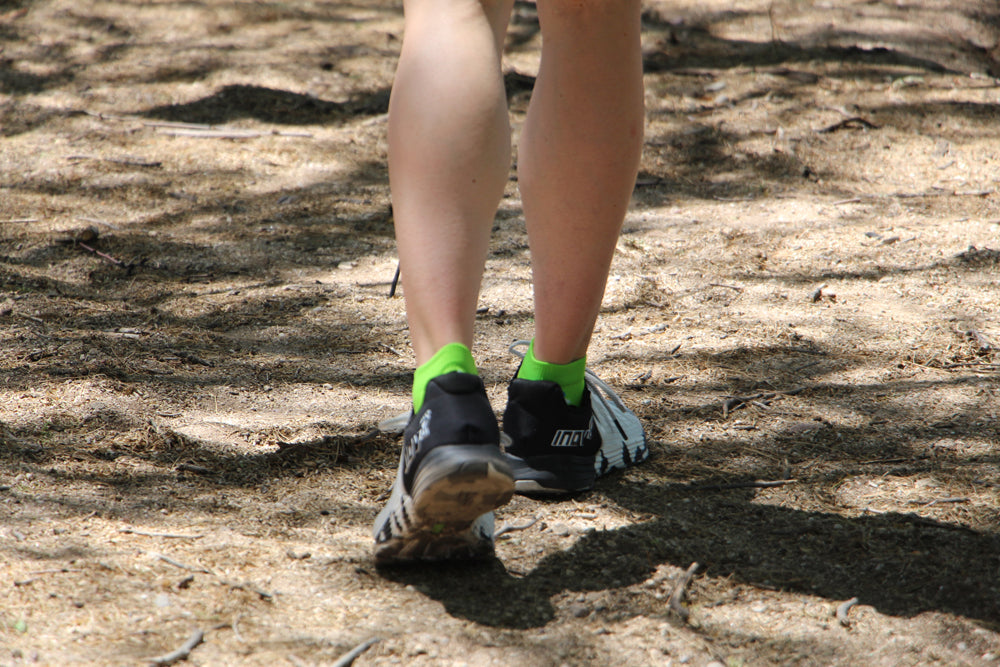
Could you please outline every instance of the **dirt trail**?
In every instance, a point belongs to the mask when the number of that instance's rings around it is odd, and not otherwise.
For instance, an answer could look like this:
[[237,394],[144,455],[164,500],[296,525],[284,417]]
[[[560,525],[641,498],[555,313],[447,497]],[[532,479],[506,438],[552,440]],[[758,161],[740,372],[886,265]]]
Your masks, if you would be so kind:
[[[403,23],[397,2],[114,2],[44,0],[0,3],[0,665],[139,664],[180,647],[197,628],[205,633],[189,664],[323,665],[376,637],[355,665],[1000,665],[1000,106],[1000,16],[993,1],[647,2],[643,13],[648,117],[646,150],[589,362],[645,420],[653,454],[648,464],[602,481],[594,492],[557,504],[518,498],[498,517],[499,524],[532,526],[501,538],[496,562],[478,566],[375,571],[368,530],[393,477],[399,442],[373,427],[407,407],[411,359],[401,298],[387,297],[396,264],[385,164],[385,111]],[[532,332],[529,257],[514,174],[498,217],[482,298],[477,355],[498,412],[516,362],[506,347]],[[504,62],[515,134],[521,125],[536,68],[540,36],[532,4],[518,2]],[[668,602],[685,570],[701,564],[686,591],[687,621]],[[854,597],[842,624],[833,614]]]

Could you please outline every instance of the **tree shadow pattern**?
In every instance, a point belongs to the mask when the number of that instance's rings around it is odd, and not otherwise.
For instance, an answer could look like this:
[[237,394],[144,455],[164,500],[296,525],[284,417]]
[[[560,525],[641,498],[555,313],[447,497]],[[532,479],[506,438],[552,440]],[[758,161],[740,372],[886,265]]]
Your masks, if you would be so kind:
[[[995,628],[1000,621],[1000,542],[999,534],[897,513],[852,517],[759,504],[744,490],[710,492],[661,481],[635,483],[616,477],[601,482],[597,491],[621,506],[649,515],[649,520],[622,529],[589,533],[569,550],[546,557],[529,573],[514,574],[497,562],[481,566],[388,570],[386,576],[413,585],[444,604],[450,614],[496,628],[539,628],[555,618],[551,597],[561,592],[607,590],[643,581],[658,565],[702,562],[708,575],[835,599],[855,597],[887,614],[910,616],[933,610],[963,615]],[[347,309],[337,339],[338,358],[329,359],[331,332],[309,330],[275,345],[309,359],[307,370],[251,363],[198,367],[174,379],[148,374],[127,360],[159,352],[183,350],[191,367],[222,360],[236,330],[297,321],[300,313],[327,298],[317,291],[272,303],[250,300],[226,311],[188,318],[153,314],[154,323],[213,333],[208,342],[107,340],[94,331],[148,325],[150,313],[182,284],[226,273],[264,285],[283,264],[281,246],[340,248],[345,256],[391,246],[391,212],[366,210],[354,215],[306,206],[281,211],[273,201],[242,197],[198,202],[144,222],[145,229],[176,229],[203,215],[250,211],[257,231],[240,236],[242,264],[217,246],[175,248],[141,234],[118,233],[101,242],[102,250],[127,260],[128,268],[100,266],[83,285],[27,276],[23,269],[68,261],[79,249],[37,239],[32,252],[15,254],[7,241],[0,242],[0,285],[19,295],[56,293],[99,303],[119,300],[116,283],[124,270],[151,283],[134,316],[89,314],[78,321],[80,335],[38,344],[45,328],[5,337],[5,343],[21,348],[23,366],[0,370],[5,388],[27,388],[37,377],[98,376],[118,383],[162,387],[171,383],[257,386],[264,372],[274,381],[293,380],[406,390],[409,375],[392,369],[360,374],[341,362],[348,355],[375,353],[377,345]],[[146,489],[177,481],[174,465],[183,458],[212,470],[212,475],[188,477],[199,489],[221,489],[346,465],[368,466],[391,459],[392,438],[345,432],[331,425],[336,434],[306,450],[246,456],[227,455],[176,433],[153,431],[128,452],[160,465],[165,472],[146,475],[71,475],[66,481],[90,481],[115,486],[128,504],[149,502]],[[762,44],[717,39],[705,28],[723,17],[704,17],[701,23],[677,24],[656,13],[645,14],[646,29],[663,34],[660,48],[645,55],[645,66],[650,74],[697,68],[779,67],[789,86],[777,94],[792,95],[809,80],[792,75],[794,64],[816,60],[853,66],[848,75],[884,76],[883,67],[907,67],[926,72],[954,72],[952,66],[918,56],[920,44],[873,48],[785,42]],[[892,423],[919,423],[914,416],[883,408],[871,415],[872,424],[854,431],[828,428],[809,436],[779,433],[765,447],[790,455],[792,463],[821,462],[804,482],[826,487],[862,470],[861,455],[902,458],[903,465],[880,468],[904,475],[932,469],[947,477],[966,466],[997,467],[998,455],[923,459],[920,454],[939,432],[931,424],[896,430]],[[378,88],[343,104],[255,85],[227,86],[200,100],[142,110],[146,118],[215,124],[246,118],[281,125],[340,123],[386,111],[388,90]],[[696,152],[701,173],[741,172],[741,180],[712,189],[683,179],[660,179],[649,189],[704,198],[745,191],[763,177],[793,184],[803,179],[803,165],[789,156],[777,156],[737,166],[724,147],[737,138],[716,127],[692,136],[650,137],[682,165]],[[25,469],[44,475],[57,456],[117,457],[118,453],[81,444],[76,423],[0,433],[0,469],[6,474]],[[699,453],[706,471],[691,483],[725,483],[774,474],[774,459],[754,459],[751,467],[721,475],[707,470],[741,451],[739,439],[720,439],[706,444]],[[17,97],[66,84],[74,79],[72,62],[48,76],[30,74],[0,61],[0,90]],[[922,118],[936,114],[973,118],[994,129],[1000,122],[993,106],[944,103],[888,106],[883,112]],[[887,267],[867,274],[741,275],[739,279],[807,283],[846,278],[871,279],[934,267]],[[40,127],[61,112],[21,106],[15,119],[11,107],[0,108],[5,137]],[[106,345],[110,361],[104,367],[47,362],[60,347]],[[75,188],[96,196],[84,183],[2,180],[4,190],[60,195]],[[971,437],[1000,440],[1000,433],[971,413],[956,416],[949,430]],[[386,185],[380,165],[367,165],[345,179],[351,193]],[[813,383],[815,397],[835,404],[839,397],[873,391],[873,387]],[[120,414],[95,414],[93,426],[129,433],[138,427]],[[532,40],[537,28],[528,11],[517,22],[512,49]],[[304,202],[328,201],[344,194],[319,187],[289,193]],[[204,77],[214,65],[208,61],[195,68],[157,74],[168,81]],[[702,419],[716,408],[706,405],[665,415],[674,423]],[[44,449],[25,443],[61,429],[74,430],[71,438]],[[63,497],[52,501],[81,514],[104,510],[92,502]],[[975,263],[959,255],[946,261],[970,271],[995,270],[991,256]],[[505,79],[511,96],[531,90],[531,77],[510,72]],[[738,350],[719,362],[738,364],[776,350]],[[654,386],[643,393],[667,404],[678,390]],[[656,448],[663,467],[680,455],[661,442]],[[335,266],[337,253],[321,261],[309,254],[310,266]],[[903,394],[921,388],[895,382],[889,390]],[[866,36],[841,32],[835,39],[861,41]],[[959,375],[952,382],[997,382]],[[0,37],[17,37],[17,29],[5,26]],[[277,230],[271,239],[258,231],[271,225]],[[226,512],[207,503],[195,511]],[[344,454],[348,449],[362,460],[350,464]],[[280,10],[273,2],[253,11]],[[108,48],[103,57],[117,57],[119,50]]]

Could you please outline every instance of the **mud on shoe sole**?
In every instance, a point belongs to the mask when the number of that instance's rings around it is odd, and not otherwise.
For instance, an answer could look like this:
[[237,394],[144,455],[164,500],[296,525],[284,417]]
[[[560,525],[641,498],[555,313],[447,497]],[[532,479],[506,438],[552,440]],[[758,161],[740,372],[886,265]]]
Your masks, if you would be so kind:
[[509,502],[514,492],[513,474],[499,451],[481,446],[450,445],[438,447],[431,451],[421,464],[414,481],[413,496],[405,493],[400,473],[389,501],[376,522],[381,528],[376,534],[375,560],[379,565],[420,561],[480,559],[489,557],[494,553],[492,511]]

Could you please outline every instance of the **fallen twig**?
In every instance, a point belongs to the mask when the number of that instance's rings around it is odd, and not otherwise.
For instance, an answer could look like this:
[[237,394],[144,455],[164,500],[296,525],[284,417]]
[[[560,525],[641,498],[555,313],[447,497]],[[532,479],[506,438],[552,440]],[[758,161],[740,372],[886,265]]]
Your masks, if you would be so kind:
[[265,131],[230,129],[173,128],[175,129],[161,129],[161,133],[170,136],[222,139],[243,139],[273,136],[303,138],[311,138],[313,134],[302,132],[274,131]]
[[842,626],[847,627],[851,624],[848,618],[848,614],[852,607],[858,604],[859,600],[856,596],[836,607],[836,617],[838,621]]
[[815,131],[818,133],[832,133],[843,129],[854,128],[879,129],[879,126],[861,117],[855,116],[844,120],[824,128]]
[[84,243],[78,241],[77,245],[82,248],[118,266],[125,266],[124,262],[123,262]]
[[139,158],[106,158],[98,156],[80,155],[72,155],[65,158],[66,160],[75,161],[80,161],[87,160],[112,163],[127,166],[145,167],[147,168],[163,166],[161,161],[150,161]]
[[380,347],[394,354],[398,357],[403,357],[404,355],[393,347],[383,342],[379,342]]
[[398,262],[397,265],[394,276],[391,282],[390,289],[388,295],[389,299],[395,296],[398,286],[400,278],[401,269],[400,268],[401,265]]
[[174,651],[160,656],[149,659],[149,664],[155,666],[162,666],[171,665],[178,661],[185,660],[193,650],[203,641],[204,633],[200,630],[195,630],[185,643],[180,647]]
[[199,130],[211,130],[215,128],[212,125],[206,124],[179,122],[165,121],[147,121],[142,124],[147,127],[162,128],[188,129]]
[[180,569],[212,575],[215,576],[212,571],[200,566],[190,566],[173,559],[163,554],[155,553],[151,553],[152,556],[169,564]]
[[358,657],[372,646],[381,640],[378,638],[373,638],[364,642],[345,654],[333,663],[332,667],[347,667],[351,665],[357,657]]
[[205,467],[192,464],[181,464],[176,467],[177,472],[188,472],[205,475],[214,474],[214,471]]
[[0,224],[28,223],[38,222],[39,220],[35,218],[22,218],[18,219],[12,219],[0,220]]
[[941,366],[942,369],[949,370],[964,368],[977,368],[989,371],[995,371],[1000,370],[1000,364],[994,364],[982,362],[964,362],[962,363],[954,363]]
[[538,521],[537,517],[532,517],[531,520],[524,524],[520,525],[516,525],[506,524],[497,530],[494,534],[495,539],[512,532],[516,532],[526,530],[532,527]]
[[234,618],[232,622],[231,626],[234,636],[238,642],[242,643],[246,643],[240,632],[238,628],[239,619],[241,618],[242,614],[237,614]]
[[200,539],[204,537],[204,535],[195,535],[175,534],[152,532],[145,531],[128,528],[124,528],[119,531],[120,533],[137,535],[149,537],[154,537],[180,539]]
[[726,396],[727,400],[722,403],[723,416],[727,417],[729,413],[747,405],[754,405],[761,408],[768,409],[770,401],[776,397],[775,393],[760,393],[755,395],[746,397],[736,396]]
[[680,618],[686,622],[690,615],[690,611],[683,603],[686,594],[686,590],[700,565],[694,561],[679,579],[670,596],[668,602],[668,608],[676,613]]
[[274,594],[263,590],[252,584],[247,582],[243,583],[220,579],[219,578],[219,583],[232,589],[250,592],[255,594],[262,599],[271,602],[274,598]]
[[798,479],[788,479],[786,480],[760,480],[720,484],[700,485],[689,485],[689,489],[693,491],[715,491],[739,489],[754,488],[772,488],[797,483]]
[[939,504],[956,504],[969,502],[971,500],[966,497],[951,497],[949,498],[937,499],[925,501],[911,501],[912,506],[913,505],[929,507]]

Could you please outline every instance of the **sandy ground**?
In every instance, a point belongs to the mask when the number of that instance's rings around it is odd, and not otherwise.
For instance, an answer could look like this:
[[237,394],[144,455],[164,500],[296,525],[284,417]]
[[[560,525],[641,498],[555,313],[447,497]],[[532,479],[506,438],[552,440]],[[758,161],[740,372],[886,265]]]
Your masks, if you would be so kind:
[[[516,499],[497,519],[514,530],[499,539],[496,561],[479,565],[377,570],[371,560],[370,526],[393,477],[399,442],[376,423],[407,409],[411,365],[402,300],[388,296],[396,264],[386,172],[385,109],[403,25],[397,2],[0,2],[0,665],[131,665],[168,653],[201,630],[190,665],[324,665],[375,638],[355,665],[1000,665],[1000,148],[1000,18],[995,3],[978,0],[645,2],[646,148],[589,363],[617,389],[647,425],[652,459],[567,502]],[[497,412],[516,362],[506,347],[532,331],[529,257],[514,173],[500,210],[482,296],[477,354]],[[504,62],[515,134],[523,119],[541,44],[533,5],[518,2]],[[681,613],[668,602],[694,562]]]

